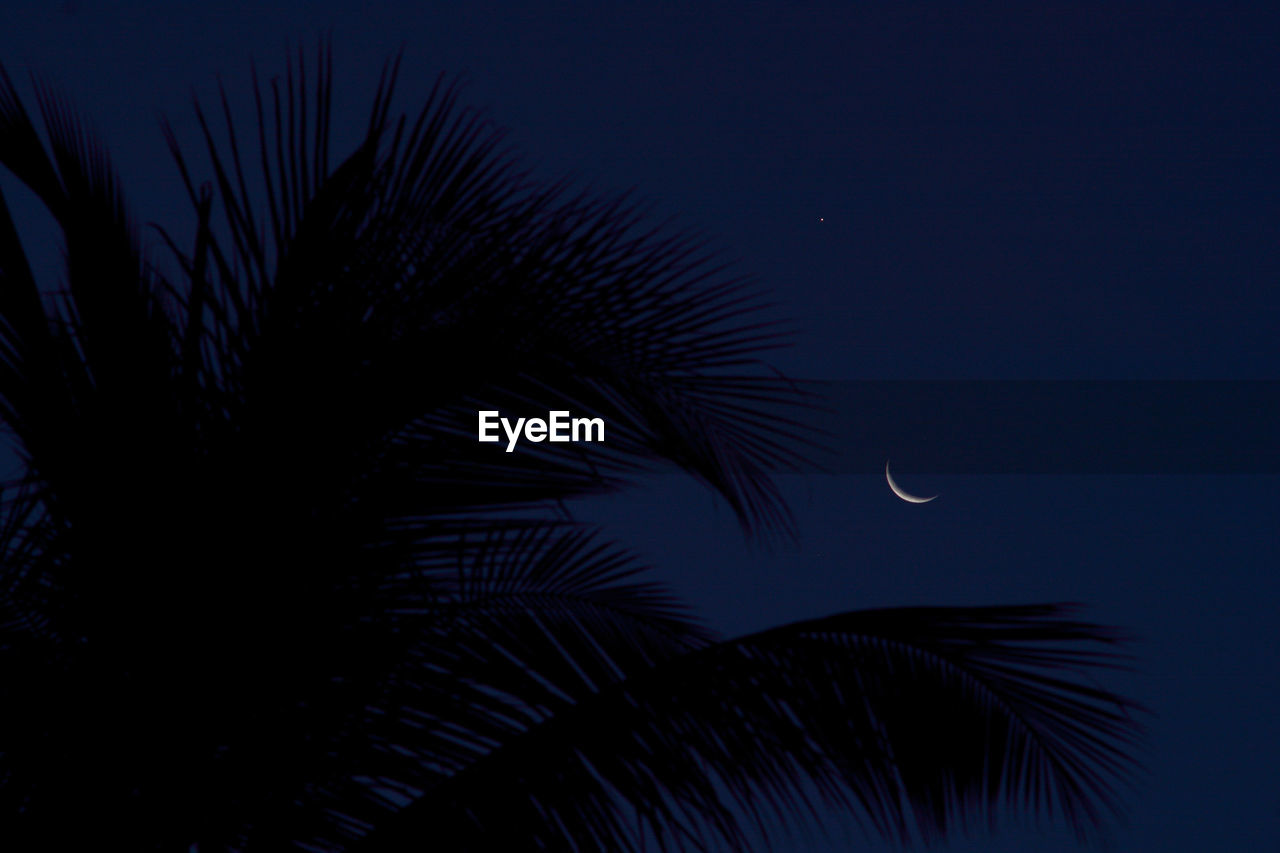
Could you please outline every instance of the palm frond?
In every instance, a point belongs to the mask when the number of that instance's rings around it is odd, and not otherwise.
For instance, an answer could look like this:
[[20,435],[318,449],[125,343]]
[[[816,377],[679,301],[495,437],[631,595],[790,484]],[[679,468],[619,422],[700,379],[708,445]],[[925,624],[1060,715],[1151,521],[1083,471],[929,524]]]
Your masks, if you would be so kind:
[[[77,470],[100,461],[70,451],[76,446],[111,445],[118,458],[131,458],[137,445],[164,439],[173,431],[168,404],[174,367],[172,346],[174,331],[158,281],[145,256],[107,153],[59,98],[37,84],[37,100],[48,143],[41,139],[9,76],[0,68],[0,163],[38,196],[52,214],[62,234],[67,265],[65,287],[52,311],[46,308],[14,232],[7,209],[0,213],[0,268],[6,296],[0,302],[0,329],[3,333],[4,370],[0,372],[0,407],[30,469],[47,482],[61,484],[47,493],[65,504],[84,499],[72,484],[87,478]],[[109,468],[100,472],[105,479],[116,479]]]
[[1117,664],[1112,630],[1069,618],[1069,607],[1045,605],[972,608],[910,608],[853,612],[789,625],[697,650],[585,695],[538,727],[492,751],[406,807],[356,850],[410,850],[424,838],[467,839],[454,849],[488,849],[510,843],[551,849],[643,849],[645,836],[672,848],[733,846],[807,811],[819,817],[823,806],[852,811],[878,835],[903,842],[946,835],[955,823],[976,816],[994,823],[1003,806],[1063,819],[1083,836],[1098,830],[1134,765],[1128,754],[1140,732],[1133,703],[1088,682],[1090,670]]
[[[675,462],[722,493],[749,529],[787,529],[788,518],[764,471],[801,464],[807,434],[801,415],[808,402],[791,385],[753,372],[761,348],[782,338],[776,324],[751,319],[765,306],[738,279],[728,278],[696,241],[646,226],[639,208],[624,198],[603,201],[532,181],[503,143],[503,134],[479,115],[457,108],[458,89],[440,80],[417,118],[391,117],[392,66],[375,96],[366,134],[354,153],[330,173],[321,166],[329,145],[329,56],[322,50],[312,133],[308,133],[306,86],[292,72],[272,87],[268,110],[255,76],[261,173],[271,225],[265,230],[253,212],[264,205],[252,191],[224,95],[225,148],[203,110],[197,114],[215,179],[210,186],[225,215],[224,225],[195,240],[208,254],[216,302],[218,366],[208,368],[231,393],[236,419],[273,424],[283,436],[314,435],[314,446],[358,446],[371,453],[406,435],[456,436],[470,442],[432,447],[436,459],[477,459],[480,466],[506,466],[510,481],[546,482],[542,500],[618,487],[617,477],[658,460]],[[573,405],[607,421],[609,433],[588,467],[578,454],[544,446],[500,462],[473,445],[477,409],[531,406],[545,412]],[[180,145],[169,135],[193,203],[204,204]],[[451,485],[466,489],[473,471],[457,471]],[[357,410],[361,418],[334,418],[332,412]],[[359,435],[324,432],[358,425]],[[184,255],[185,268],[195,270],[198,258]],[[215,303],[202,293],[193,303]]]
[[378,678],[376,687],[361,693],[364,711],[341,732],[325,773],[311,780],[301,804],[258,816],[253,831],[307,839],[321,847],[360,837],[396,807],[468,767],[472,761],[550,719],[574,701],[624,677],[708,644],[710,635],[663,586],[636,578],[642,568],[628,555],[573,525],[490,521],[458,527],[456,522],[417,542],[409,570],[390,578],[379,591],[381,621],[404,644],[394,666]]

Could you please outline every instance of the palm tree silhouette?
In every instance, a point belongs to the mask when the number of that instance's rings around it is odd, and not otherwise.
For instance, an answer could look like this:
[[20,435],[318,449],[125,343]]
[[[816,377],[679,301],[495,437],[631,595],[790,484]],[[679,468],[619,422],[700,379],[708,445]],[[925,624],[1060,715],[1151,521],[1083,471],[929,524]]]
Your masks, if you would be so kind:
[[[36,87],[44,137],[0,70],[0,162],[50,210],[66,244],[63,288],[41,293],[6,205],[0,201],[0,412],[23,467],[3,498],[0,640],[0,797],[6,849],[76,849],[105,841],[131,849],[610,849],[739,847],[791,820],[837,806],[893,840],[945,834],[968,815],[994,817],[1008,806],[1062,815],[1083,834],[1099,826],[1132,766],[1132,703],[1089,683],[1088,669],[1112,663],[1117,636],[1054,605],[879,610],[838,614],[725,641],[701,624],[628,553],[552,510],[560,501],[623,488],[637,471],[672,463],[718,491],[751,534],[788,533],[790,520],[767,472],[804,463],[806,397],[757,361],[783,334],[757,313],[763,304],[705,256],[698,241],[651,228],[627,199],[602,200],[531,180],[484,119],[457,106],[455,89],[440,83],[414,118],[391,113],[397,63],[388,66],[355,151],[330,167],[331,66],[323,49],[318,70],[254,84],[257,134],[243,145],[224,94],[217,123],[196,107],[213,180],[200,184],[174,134],[165,127],[196,217],[192,237],[157,230],[170,264],[154,261],[129,215],[106,154],[54,94]],[[603,445],[524,444],[515,453],[475,440],[477,409],[527,415],[562,409],[604,417],[610,431]]]

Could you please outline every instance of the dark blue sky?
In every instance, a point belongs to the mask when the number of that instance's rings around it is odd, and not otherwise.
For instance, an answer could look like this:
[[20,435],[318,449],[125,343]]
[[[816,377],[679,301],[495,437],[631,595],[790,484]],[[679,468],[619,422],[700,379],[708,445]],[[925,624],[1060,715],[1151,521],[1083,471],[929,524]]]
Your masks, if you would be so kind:
[[[467,75],[467,101],[487,108],[546,175],[568,172],[604,190],[629,189],[707,235],[767,288],[798,329],[795,347],[776,359],[793,376],[816,379],[1279,379],[1280,160],[1276,160],[1279,16],[1261,5],[1038,3],[1011,10],[996,4],[894,3],[863,8],[775,3],[619,4],[469,3],[460,11],[407,3],[78,3],[7,3],[0,15],[0,59],[13,71],[38,70],[93,119],[112,148],[141,219],[173,220],[182,197],[155,118],[163,109],[192,142],[188,92],[212,93],[217,72],[243,105],[250,57],[264,70],[282,69],[286,49],[332,30],[339,90],[334,112],[359,128],[382,61],[403,44],[402,105],[424,98],[438,70]],[[764,553],[743,543],[729,512],[692,483],[657,476],[646,489],[578,511],[608,524],[729,634],[838,610],[882,605],[1086,601],[1092,615],[1137,633],[1138,672],[1112,683],[1154,708],[1148,778],[1133,798],[1132,821],[1114,835],[1119,851],[1271,850],[1280,824],[1280,677],[1276,660],[1279,545],[1274,474],[1208,475],[1191,463],[1155,475],[961,473],[903,460],[902,486],[940,499],[917,507],[894,499],[877,473],[786,478],[802,532],[800,545]],[[1051,830],[955,844],[952,850],[1076,850],[1071,840]],[[1204,433],[1179,421],[1171,447],[1210,449],[1224,418],[1249,419],[1239,410],[1204,412]],[[847,471],[876,470],[888,449],[846,433]],[[1039,448],[1004,436],[1015,456]],[[1064,437],[1099,425],[1063,423]]]

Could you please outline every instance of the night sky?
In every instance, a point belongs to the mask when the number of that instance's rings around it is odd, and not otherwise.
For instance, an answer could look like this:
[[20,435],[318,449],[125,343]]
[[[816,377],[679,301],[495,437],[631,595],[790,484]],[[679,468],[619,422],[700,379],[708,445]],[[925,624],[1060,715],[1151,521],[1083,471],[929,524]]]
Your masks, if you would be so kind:
[[[68,3],[6,3],[0,14],[0,61],[21,81],[33,70],[87,114],[111,149],[139,218],[178,226],[191,217],[157,124],[161,112],[194,144],[190,92],[212,96],[220,73],[234,101],[247,108],[250,59],[265,73],[282,72],[287,51],[333,34],[337,116],[350,116],[349,139],[360,131],[382,64],[403,45],[400,107],[420,105],[440,70],[466,78],[465,102],[487,109],[544,176],[569,175],[604,192],[628,190],[708,240],[769,293],[796,330],[794,346],[772,359],[787,375],[848,390],[867,380],[1041,380],[1180,380],[1195,398],[1182,415],[1148,425],[1161,454],[1149,465],[1107,438],[1109,405],[1061,406],[1026,430],[976,409],[931,412],[920,402],[865,411],[848,399],[829,421],[841,464],[781,480],[797,517],[799,544],[761,548],[745,542],[729,509],[686,477],[656,476],[625,496],[572,507],[580,517],[603,522],[728,635],[863,606],[1084,601],[1088,615],[1133,633],[1136,672],[1111,675],[1107,684],[1152,708],[1146,775],[1131,798],[1130,821],[1112,834],[1118,851],[1274,850],[1280,822],[1280,668],[1277,664],[1280,540],[1277,525],[1276,397],[1261,383],[1226,401],[1206,380],[1279,380],[1280,160],[1277,156],[1280,15],[1256,4],[1033,3],[1017,10],[990,3],[790,4],[764,2],[673,4],[468,3],[459,11],[415,3]],[[1066,832],[1016,827],[945,850],[1078,850]],[[17,220],[56,286],[56,250],[28,198],[0,177]],[[903,488],[939,499],[913,506],[892,496],[881,473],[886,456],[900,457]],[[836,850],[861,837],[836,825],[828,841],[797,841],[794,850]],[[1084,462],[1041,464],[1047,446],[1075,447]],[[1081,451],[1080,437],[1098,434],[1101,457]]]

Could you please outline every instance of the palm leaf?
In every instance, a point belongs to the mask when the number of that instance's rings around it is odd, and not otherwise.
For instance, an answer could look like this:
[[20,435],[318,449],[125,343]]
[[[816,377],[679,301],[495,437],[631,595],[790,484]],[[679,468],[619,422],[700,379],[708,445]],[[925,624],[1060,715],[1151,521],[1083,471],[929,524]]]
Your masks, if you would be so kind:
[[736,846],[802,813],[837,807],[859,815],[876,834],[901,841],[945,835],[955,822],[977,815],[994,822],[1003,806],[1062,818],[1083,836],[1098,830],[1134,766],[1128,754],[1139,732],[1131,702],[1087,682],[1089,670],[1116,664],[1114,631],[1070,618],[1063,606],[889,609],[849,613],[788,625],[688,653],[594,691],[581,692],[572,706],[492,751],[408,805],[356,850],[410,850],[426,838],[451,839],[447,849],[643,849],[646,836],[672,848]]
[[[195,244],[207,246],[218,310],[229,329],[216,331],[219,364],[208,369],[230,393],[236,421],[270,425],[293,447],[301,434],[315,438],[300,453],[336,446],[374,453],[407,435],[439,459],[477,460],[499,480],[547,483],[541,496],[523,490],[520,500],[552,500],[619,486],[616,476],[661,459],[676,463],[721,492],[749,529],[786,529],[787,516],[763,469],[799,466],[805,431],[798,416],[808,401],[791,385],[757,373],[756,352],[781,334],[774,324],[749,319],[764,306],[689,239],[645,227],[639,209],[622,198],[603,202],[531,182],[502,143],[502,134],[476,115],[456,108],[457,90],[440,81],[417,118],[390,118],[393,65],[374,99],[367,132],[354,154],[328,174],[320,161],[329,144],[327,55],[323,54],[316,93],[314,142],[308,143],[305,88],[289,71],[282,88],[275,84],[257,139],[272,241],[264,245],[229,108],[224,104],[228,142],[224,153],[204,112],[198,114],[214,175],[213,192],[226,214],[223,228],[200,232]],[[610,433],[585,466],[580,452],[547,446],[499,460],[474,448],[475,412],[480,408],[511,409],[513,417],[536,405],[537,413],[573,406],[605,419]],[[202,204],[180,144],[169,136],[194,203]],[[462,470],[448,484],[466,490],[474,470]],[[332,412],[359,410],[360,419],[334,418]]]

